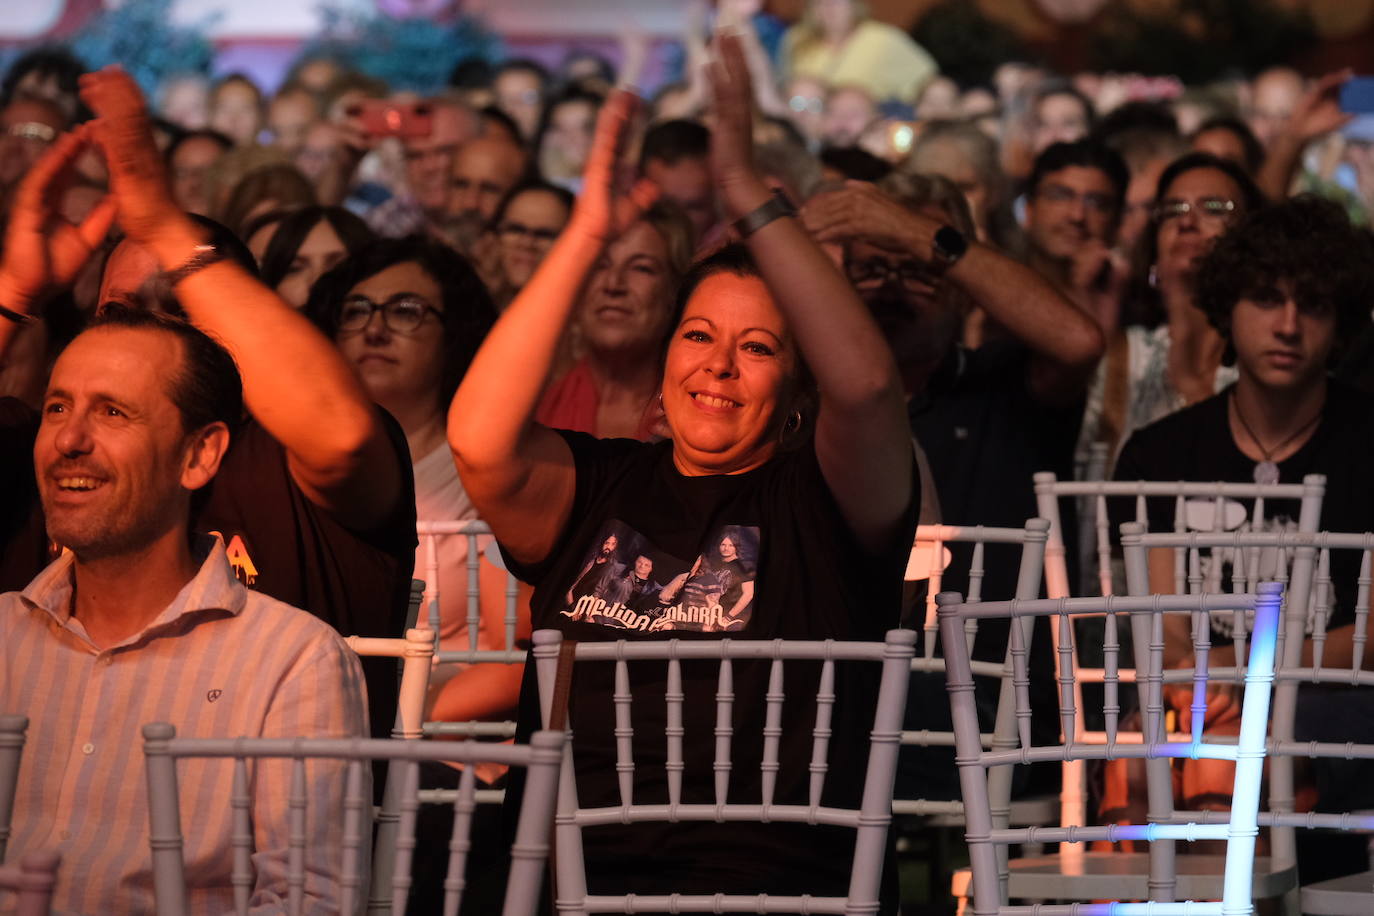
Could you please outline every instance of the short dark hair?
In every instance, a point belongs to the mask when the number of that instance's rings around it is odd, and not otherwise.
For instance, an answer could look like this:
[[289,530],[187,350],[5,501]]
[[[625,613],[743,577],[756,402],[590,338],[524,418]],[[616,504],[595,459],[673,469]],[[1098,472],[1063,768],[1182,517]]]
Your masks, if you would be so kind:
[[465,57],[457,62],[452,68],[447,81],[449,86],[456,89],[475,89],[490,88],[495,72],[490,62],[480,57]]
[[543,109],[532,146],[536,153],[540,150],[556,109],[564,105],[583,104],[590,106],[592,110],[593,124],[597,114],[605,100],[603,96],[576,85],[571,85],[548,101]]
[[638,165],[641,173],[650,160],[659,160],[671,166],[686,158],[705,158],[709,155],[711,134],[708,128],[698,122],[684,119],[673,119],[656,124],[648,129],[643,139]]
[[243,418],[243,395],[241,378],[234,359],[224,346],[186,320],[161,312],[110,304],[101,309],[86,327],[87,331],[111,328],[160,331],[175,336],[182,344],[182,364],[179,371],[168,379],[168,395],[179,411],[184,434],[191,434],[213,423],[223,422],[232,432]]
[[484,338],[496,320],[497,312],[489,293],[468,260],[455,250],[429,238],[417,235],[401,239],[377,239],[367,244],[320,277],[312,289],[305,308],[306,314],[333,340],[337,336],[339,314],[343,301],[354,286],[394,265],[415,261],[438,284],[443,305],[441,318],[444,348],[441,390],[435,393],[445,405],[452,397]]
[[1114,187],[1115,210],[1120,214],[1129,180],[1129,174],[1124,162],[1118,153],[1097,140],[1084,139],[1071,142],[1056,142],[1047,147],[1035,160],[1027,187],[1029,196],[1034,196],[1038,191],[1041,183],[1047,175],[1072,167],[1095,169],[1105,174]]
[[[44,77],[54,78],[60,91],[73,97],[78,97],[79,77],[87,71],[86,65],[67,49],[60,46],[46,46],[34,49],[20,56],[9,68],[0,84],[0,107],[6,106],[12,101],[19,82],[31,73]],[[83,108],[78,104],[78,112]]]
[[1082,107],[1089,132],[1095,128],[1096,114],[1092,102],[1069,81],[1061,77],[1046,79],[1033,91],[1028,110],[1033,118],[1038,118],[1038,106],[1047,99],[1059,95],[1072,97]]
[[575,204],[575,195],[567,189],[540,178],[529,178],[518,183],[505,194],[495,210],[491,224],[493,228],[499,225],[512,201],[525,192],[541,192],[549,194],[556,198],[570,214]]
[[1234,307],[1242,299],[1283,282],[1291,283],[1294,300],[1302,307],[1330,310],[1336,321],[1336,343],[1330,358],[1333,365],[1343,345],[1354,337],[1367,321],[1374,298],[1374,239],[1351,224],[1345,210],[1336,203],[1309,193],[1253,210],[1216,242],[1200,264],[1196,281],[1197,304],[1229,344]]
[[1110,145],[1115,137],[1123,133],[1143,131],[1168,134],[1178,136],[1177,118],[1168,106],[1160,102],[1140,100],[1134,100],[1123,103],[1103,116],[1093,129],[1092,137]]
[[[349,254],[355,253],[376,237],[360,217],[343,207],[307,206],[284,214],[278,213],[277,227],[264,251],[261,267],[261,279],[264,284],[274,289],[284,279],[304,240],[319,223],[328,222]],[[251,236],[246,228],[245,234]]]
[[858,147],[824,147],[818,157],[821,166],[839,171],[846,179],[877,183],[893,172],[893,166],[880,158]]
[[1200,169],[1211,169],[1223,172],[1238,185],[1241,191],[1242,201],[1248,211],[1258,208],[1266,202],[1266,198],[1253,179],[1242,167],[1232,161],[1202,152],[1190,152],[1171,162],[1161,174],[1157,185],[1155,197],[1156,203],[1162,201],[1171,185],[1184,173]]
[[1208,131],[1221,130],[1229,132],[1239,139],[1243,149],[1245,169],[1252,174],[1256,173],[1262,164],[1264,157],[1264,148],[1245,121],[1237,117],[1229,115],[1216,115],[1203,121],[1188,139],[1192,142],[1200,135]]
[[243,72],[232,72],[215,81],[210,91],[209,95],[212,105],[214,99],[224,88],[235,83],[244,85],[253,91],[257,99],[258,108],[263,108],[265,103],[263,92],[256,82]]
[[[523,145],[523,141],[519,127],[514,120],[505,112],[494,105],[488,105],[479,110],[478,114],[483,121],[489,121],[499,124],[507,131],[514,142]],[[483,125],[483,135],[487,133],[486,125]]]
[[195,139],[206,139],[218,145],[223,153],[235,147],[233,141],[221,132],[208,128],[204,128],[182,132],[175,136],[166,149],[164,159],[170,168],[173,158],[178,149],[184,144]]
[[498,65],[493,75],[493,82],[502,75],[513,72],[524,72],[535,76],[539,82],[541,95],[546,93],[553,77],[547,67],[532,58],[523,57],[509,59]]

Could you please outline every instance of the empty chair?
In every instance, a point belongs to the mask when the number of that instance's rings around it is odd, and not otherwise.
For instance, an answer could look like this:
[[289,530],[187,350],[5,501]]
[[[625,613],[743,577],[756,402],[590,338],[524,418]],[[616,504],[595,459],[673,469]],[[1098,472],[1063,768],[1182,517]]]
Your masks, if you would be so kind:
[[[1250,913],[1251,882],[1261,775],[1282,588],[1266,582],[1257,595],[1202,595],[964,603],[957,594],[940,595],[940,620],[966,816],[975,912],[981,916],[1032,911],[1028,908],[1007,908],[1008,876],[999,867],[998,848],[1031,841],[1066,843],[1222,839],[1228,844],[1221,902],[1169,905],[1176,879],[1178,895],[1193,897],[1183,876],[1153,871],[1139,880],[1108,873],[1097,885],[1072,892],[1051,874],[1024,895],[1042,899],[1099,899],[1107,897],[1154,901],[1151,916]],[[1198,757],[1236,761],[1234,801],[1227,824],[1158,824],[1044,828],[998,828],[991,819],[987,779],[991,769],[1040,760],[1081,759],[1150,759]],[[1018,743],[1011,750],[983,750],[973,700],[973,674],[964,645],[964,624],[969,619],[1049,617],[1068,651],[1074,650],[1073,616],[1105,613],[1103,741],[1077,742],[1074,719],[1082,714],[1068,678],[1059,683],[1063,744],[1037,747],[1031,741],[1027,666],[1022,628],[1010,627]],[[1162,632],[1165,612],[1205,613],[1214,609],[1254,614],[1255,624],[1245,682],[1243,722],[1238,743],[1216,744],[1204,740],[1200,718],[1184,741],[1127,742],[1119,740],[1121,647],[1119,628],[1127,618],[1137,635],[1137,674],[1147,691],[1144,731],[1148,736],[1162,734],[1163,716],[1159,696],[1163,674]],[[1207,661],[1204,637],[1200,642],[1194,685],[1197,702],[1206,704]],[[1110,904],[1087,904],[1074,911],[1085,915],[1130,911],[1109,909]]]
[[[1038,515],[1051,521],[1046,548],[1045,584],[1048,598],[1071,596],[1059,500],[1076,499],[1080,530],[1094,532],[1095,569],[1081,578],[1097,582],[1098,595],[1109,595],[1119,591],[1113,569],[1112,512],[1149,527],[1152,507],[1158,520],[1161,506],[1171,520],[1170,531],[1183,532],[1190,530],[1226,531],[1264,519],[1266,502],[1287,501],[1297,508],[1300,531],[1315,532],[1319,527],[1326,480],[1322,475],[1308,475],[1302,484],[1205,483],[1178,481],[1058,481],[1052,472],[1040,472],[1034,478]],[[1087,824],[1085,772],[1081,763],[1064,764],[1061,825]],[[1060,650],[1058,629],[1050,628],[1057,678],[1072,677],[1078,708],[1083,706],[1082,685],[1102,683],[1103,671],[1098,665],[1075,658],[1072,673],[1062,670],[1067,658]],[[1082,717],[1077,717],[1078,741],[1101,738]],[[1252,501],[1247,514],[1242,500]]]
[[[292,914],[302,913],[309,887],[325,886],[337,896],[338,912],[354,913],[367,891],[370,796],[367,776],[371,760],[388,760],[402,787],[400,828],[395,847],[390,913],[405,914],[409,889],[420,761],[453,761],[468,764],[456,804],[444,913],[453,916],[460,906],[475,784],[471,765],[485,760],[528,769],[527,788],[519,815],[503,915],[533,914],[539,898],[564,735],[547,731],[534,733],[529,745],[354,739],[178,739],[170,724],[154,723],[144,727],[155,896],[158,916],[179,916],[189,912],[182,829],[194,830],[194,817],[183,821],[177,789],[177,762],[181,759],[221,758],[231,762],[232,784],[225,786],[235,823],[231,880],[237,914],[247,914],[254,891],[255,827],[251,790],[259,768],[277,760],[289,761],[288,796],[274,800],[289,810],[290,835],[285,853],[285,910]],[[342,811],[307,811],[307,786],[315,776],[307,760],[318,766],[344,766],[346,787]],[[310,861],[310,867],[328,869],[307,882],[306,826],[320,818],[338,834],[341,857],[339,862]]]
[[[1367,788],[1374,776],[1374,734],[1368,724],[1374,711],[1374,668],[1367,659],[1371,569],[1374,558],[1374,534],[1275,532],[1230,534],[1147,534],[1123,525],[1123,544],[1129,565],[1144,565],[1147,550],[1171,549],[1180,554],[1190,589],[1216,578],[1213,570],[1225,566],[1236,585],[1250,581],[1264,551],[1278,553],[1278,563],[1290,566],[1292,587],[1285,604],[1272,718],[1268,808],[1260,814],[1260,825],[1269,827],[1274,859],[1290,866],[1296,858],[1296,828],[1374,832],[1373,800]],[[1301,895],[1301,911],[1314,914],[1361,914],[1374,911],[1374,872],[1366,872],[1305,885]],[[1318,772],[1318,786],[1334,797],[1316,797],[1318,811],[1297,812],[1294,758],[1310,758]],[[1175,818],[1204,819],[1210,812],[1176,812]],[[1166,672],[1165,682],[1186,677],[1187,671]]]
[[6,891],[13,893],[14,910],[5,910],[17,916],[49,916],[52,893],[61,856],[56,851],[46,850],[27,853],[15,863],[0,866],[0,904],[3,904]]
[[[534,634],[534,653],[544,722],[556,721],[561,711],[555,695],[570,697],[567,707],[572,722],[614,721],[609,747],[594,743],[590,734],[570,738],[561,769],[556,830],[555,901],[559,914],[673,912],[873,913],[877,912],[902,714],[916,633],[905,629],[888,632],[886,643],[864,642],[715,639],[634,640],[564,645],[558,631],[541,630]],[[664,824],[663,838],[688,832],[710,844],[751,843],[764,834],[749,824],[778,825],[819,842],[835,828],[853,830],[853,853],[834,865],[846,873],[847,892],[834,897],[804,896],[793,884],[769,896],[763,884],[788,865],[815,858],[814,846],[795,846],[771,856],[756,846],[738,866],[735,884],[754,883],[750,892],[686,893],[670,885],[630,895],[607,889],[590,895],[584,857],[584,830],[607,825],[649,825]],[[841,721],[836,698],[852,674],[880,676],[865,773],[831,771],[833,750],[832,735],[852,732],[858,723]],[[616,687],[607,709],[589,710],[567,686],[580,684],[597,666],[608,666]],[[610,797],[581,802],[576,759],[599,761],[616,775]],[[684,709],[693,682],[714,684],[714,709]],[[745,667],[765,667],[765,697],[736,695],[736,686],[750,682]],[[667,689],[652,701],[630,691],[632,679],[663,676]],[[761,748],[750,748],[761,737],[739,728],[760,707],[764,713]],[[702,885],[721,879],[704,865],[683,873]],[[839,807],[830,799],[837,786],[841,794],[860,800],[852,807]],[[693,730],[692,712],[704,713],[715,728]],[[818,685],[812,705],[798,690],[797,681]],[[782,749],[800,744],[808,751],[795,760]],[[747,769],[740,760],[759,750],[757,767]],[[622,871],[602,881],[624,888]],[[644,722],[660,723],[652,734],[642,730]],[[862,663],[869,670],[855,673],[849,666]],[[801,704],[807,715],[787,715]],[[799,676],[793,666],[800,664],[809,672]],[[788,787],[801,790],[801,798],[791,796]],[[807,727],[790,733],[787,725]]]

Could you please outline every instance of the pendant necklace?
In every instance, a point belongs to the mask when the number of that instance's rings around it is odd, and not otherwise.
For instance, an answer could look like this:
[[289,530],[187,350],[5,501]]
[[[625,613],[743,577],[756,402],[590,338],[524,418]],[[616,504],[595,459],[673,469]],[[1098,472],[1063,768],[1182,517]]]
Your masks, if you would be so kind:
[[1279,483],[1280,476],[1278,464],[1271,458],[1274,454],[1309,430],[1322,416],[1321,409],[1295,432],[1270,449],[1266,449],[1250,427],[1245,419],[1233,389],[1231,399],[1239,422],[1254,444],[1262,453],[1264,459],[1256,464],[1253,473],[1254,482],[1261,485],[1271,485]]

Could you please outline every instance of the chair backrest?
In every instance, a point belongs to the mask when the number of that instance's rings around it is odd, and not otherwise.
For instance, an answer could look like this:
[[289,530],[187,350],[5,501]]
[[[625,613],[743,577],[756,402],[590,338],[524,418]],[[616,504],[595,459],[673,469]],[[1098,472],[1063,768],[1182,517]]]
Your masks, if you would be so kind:
[[[1176,580],[1183,581],[1191,594],[1220,588],[1218,569],[1230,564],[1232,588],[1254,589],[1261,569],[1270,569],[1289,580],[1278,641],[1279,660],[1272,715],[1268,812],[1261,813],[1260,824],[1274,828],[1271,835],[1272,857],[1288,864],[1297,861],[1293,828],[1374,829],[1374,818],[1356,813],[1296,813],[1294,757],[1374,760],[1374,743],[1351,741],[1296,741],[1298,690],[1302,684],[1323,684],[1335,687],[1374,687],[1374,667],[1366,660],[1371,573],[1374,562],[1374,533],[1278,532],[1151,534],[1135,523],[1122,524],[1122,544],[1132,593],[1147,589],[1147,554],[1152,549],[1173,549],[1176,553]],[[1328,627],[1338,594],[1352,609],[1350,660],[1333,663],[1327,653]],[[1338,582],[1332,572],[1333,554],[1354,554],[1348,563],[1336,560],[1346,574]],[[1191,673],[1186,669],[1165,671],[1164,683],[1187,681]],[[1151,784],[1151,795],[1165,792],[1166,773]],[[1246,628],[1230,622],[1238,648]],[[1175,819],[1204,816],[1201,812],[1174,812]],[[1216,672],[1235,679],[1243,676],[1243,669]],[[1357,718],[1363,713],[1349,709],[1350,716]],[[1261,553],[1273,554],[1262,562]]]
[[[483,521],[422,520],[416,523],[424,558],[424,589],[423,605],[428,627],[434,632],[436,641],[435,664],[466,664],[489,663],[523,664],[528,652],[518,645],[516,635],[519,609],[518,580],[507,571],[505,586],[505,610],[500,644],[503,648],[481,649],[478,642],[481,624],[481,562],[483,545],[491,540],[490,527]],[[466,601],[468,647],[459,649],[441,649],[437,641],[441,631],[440,608],[441,599],[439,546],[446,538],[466,538],[465,561],[467,578]],[[425,736],[507,738],[515,735],[515,723],[511,721],[494,722],[427,722],[424,727]]]
[[[903,710],[916,634],[909,630],[892,630],[883,642],[756,640],[638,640],[575,644],[575,664],[613,664],[616,771],[620,805],[587,809],[579,806],[571,731],[562,762],[556,828],[556,894],[561,909],[580,913],[588,898],[580,829],[590,823],[703,822],[766,822],[844,826],[857,831],[847,898],[809,897],[814,912],[877,912]],[[822,806],[828,773],[837,662],[867,662],[881,664],[881,677],[860,808],[845,809]],[[807,804],[774,803],[784,718],[784,663],[795,659],[821,664],[811,741]],[[684,784],[689,780],[705,781],[702,774],[686,774],[683,732],[684,704],[682,662],[717,662],[712,803],[683,801]],[[766,895],[683,895],[668,889],[661,895],[629,895],[612,903],[616,912],[797,912],[798,897],[770,898]],[[739,804],[728,801],[733,762],[734,724],[740,708],[761,702],[766,704],[768,726],[764,729],[759,803]],[[628,663],[648,660],[667,663],[666,726],[663,735],[634,735]],[[668,805],[641,804],[634,799],[636,743],[663,742]],[[552,715],[562,638],[557,630],[539,630],[532,635],[543,721]],[[741,660],[770,662],[766,698],[736,697],[733,666]],[[608,904],[608,898],[597,897],[598,911]],[[853,780],[853,773],[838,773],[836,779]]]
[[0,863],[5,861],[8,840],[11,834],[11,821],[21,757],[26,738],[28,719],[23,715],[5,714],[0,716]]
[[[1101,596],[1114,593],[1110,508],[1125,500],[1136,523],[1148,526],[1150,504],[1164,501],[1171,507],[1172,529],[1177,532],[1207,528],[1219,531],[1230,530],[1247,521],[1244,510],[1234,500],[1253,500],[1248,526],[1256,528],[1265,516],[1265,505],[1282,499],[1299,505],[1299,531],[1315,532],[1319,526],[1325,487],[1324,475],[1306,475],[1302,484],[1271,484],[1173,481],[1059,481],[1051,471],[1033,475],[1038,514],[1050,521],[1046,553],[1045,581],[1048,598],[1071,596],[1059,500],[1077,498],[1080,531],[1087,530],[1090,518],[1097,560],[1094,578]],[[1078,708],[1083,708],[1082,684],[1101,684],[1104,670],[1063,653],[1057,627],[1050,630],[1057,679],[1072,681]],[[1087,824],[1085,770],[1081,764],[1065,762],[1061,804],[1061,823],[1067,826]],[[1101,736],[1089,734],[1085,717],[1077,717],[1079,741]]]
[[[936,599],[945,570],[945,545],[951,543],[973,544],[967,577],[970,601],[982,600],[986,545],[997,544],[1020,547],[1020,560],[1015,594],[1007,597],[1032,599],[1039,596],[1048,522],[1043,519],[1029,519],[1023,528],[965,527],[941,525],[918,525],[907,580],[921,573],[928,581],[925,622],[917,656],[911,660],[911,672],[944,675],[943,659],[936,656],[938,623]],[[900,786],[893,802],[893,814],[922,816],[933,815],[962,816],[962,802],[940,798],[906,797]],[[904,747],[954,747],[953,730],[926,727],[917,729],[903,728],[901,741]],[[1009,702],[1006,717],[997,719],[991,732],[983,736],[990,747],[1014,741],[1014,723]],[[976,674],[1001,680],[1003,690],[1011,690],[1009,671],[1004,663],[973,662]],[[1009,770],[994,774],[994,808],[1000,810],[1009,804],[1011,787]],[[976,620],[970,620],[967,637],[971,652],[976,638]],[[905,725],[911,725],[914,711],[909,703]]]
[[[1155,916],[1208,916],[1250,912],[1250,894],[1261,775],[1282,590],[1276,583],[1265,583],[1257,594],[1131,597],[964,603],[958,594],[939,595],[941,636],[946,656],[948,687],[956,734],[956,752],[965,807],[976,913],[987,916],[1000,913],[1005,902],[1005,874],[999,866],[998,847],[1031,842],[1083,843],[1096,841],[1225,839],[1228,846],[1222,901],[1214,904],[1157,902],[1147,911]],[[1164,759],[1178,757],[1235,760],[1237,764],[1229,823],[1206,825],[1160,824],[1046,828],[998,828],[992,821],[988,796],[988,771],[995,767],[1064,759]],[[1128,614],[1133,628],[1146,631],[1145,666],[1136,672],[1152,698],[1158,697],[1163,677],[1163,615],[1168,612],[1202,614],[1214,609],[1255,613],[1255,626],[1247,670],[1240,737],[1234,745],[1204,741],[1200,716],[1188,741],[1120,741],[1120,667],[1119,615]],[[1010,627],[1009,653],[1013,661],[1018,747],[1005,750],[984,750],[978,733],[973,676],[963,634],[966,619],[1049,617],[1070,652],[1075,644],[1073,617],[1085,614],[1105,615],[1104,741],[1080,742],[1074,720],[1080,714],[1070,682],[1059,683],[1063,742],[1054,746],[1034,746],[1031,740],[1027,658],[1020,627]],[[1204,633],[1196,662],[1195,697],[1205,705],[1207,666]],[[1162,728],[1163,710],[1152,699],[1145,708],[1145,734],[1158,734]],[[1150,887],[1172,886],[1174,875],[1151,872]],[[1079,912],[1126,912],[1104,908]]]
[[13,891],[15,908],[7,911],[17,916],[47,916],[50,912],[51,898],[61,857],[58,852],[51,850],[29,852],[21,857],[17,863],[0,866],[0,891]]
[[[366,891],[368,818],[371,802],[365,770],[373,760],[385,760],[402,774],[401,824],[394,857],[390,911],[400,916],[406,909],[414,841],[420,761],[440,761],[466,763],[456,804],[445,898],[445,913],[456,913],[460,905],[475,783],[472,764],[487,762],[528,768],[527,787],[518,820],[503,916],[534,914],[539,898],[564,737],[560,732],[536,732],[528,745],[403,740],[271,738],[207,739],[176,738],[174,727],[164,722],[144,726],[155,897],[159,916],[181,916],[188,911],[176,761],[182,758],[223,758],[233,761],[233,784],[230,799],[234,821],[232,875],[236,913],[247,914],[254,881],[252,858],[254,854],[250,762],[270,758],[291,760],[289,798],[277,799],[290,823],[287,875],[287,912],[298,915],[304,906],[306,818],[322,816],[338,826],[342,856],[338,869],[341,913],[355,913]],[[341,812],[307,812],[308,760],[344,762],[346,789]]]

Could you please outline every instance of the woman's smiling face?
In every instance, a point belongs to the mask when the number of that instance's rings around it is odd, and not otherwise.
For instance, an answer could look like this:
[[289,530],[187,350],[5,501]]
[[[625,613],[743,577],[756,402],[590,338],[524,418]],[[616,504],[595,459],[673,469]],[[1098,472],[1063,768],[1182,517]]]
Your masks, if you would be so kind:
[[691,294],[668,349],[663,382],[663,406],[673,436],[675,461],[680,471],[693,475],[743,472],[766,462],[776,449],[778,408],[793,377],[797,362],[794,347],[783,317],[761,278],[724,272],[708,275]]

